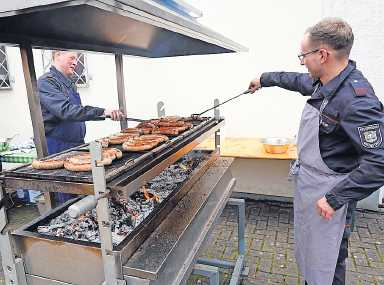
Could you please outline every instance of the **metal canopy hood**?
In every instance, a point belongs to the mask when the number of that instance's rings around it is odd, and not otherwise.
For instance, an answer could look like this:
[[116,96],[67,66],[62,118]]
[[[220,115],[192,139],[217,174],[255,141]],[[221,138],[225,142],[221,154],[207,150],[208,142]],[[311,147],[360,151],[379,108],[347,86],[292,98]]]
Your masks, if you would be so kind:
[[246,48],[188,18],[181,15],[153,1],[147,0],[70,0],[15,0],[11,1],[0,1],[0,38],[2,42],[21,44],[30,44],[35,47],[75,49],[149,57],[163,57],[238,52],[247,50]]

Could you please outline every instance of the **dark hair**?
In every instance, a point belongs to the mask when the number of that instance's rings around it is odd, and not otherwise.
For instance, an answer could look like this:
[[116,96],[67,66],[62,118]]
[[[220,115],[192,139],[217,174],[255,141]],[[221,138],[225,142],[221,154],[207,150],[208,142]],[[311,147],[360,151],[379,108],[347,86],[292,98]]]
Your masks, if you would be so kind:
[[354,37],[352,29],[346,22],[339,18],[325,18],[313,26],[307,29],[306,33],[308,33],[310,40],[313,45],[317,46],[321,44],[325,44],[337,51],[338,57],[349,57],[350,52],[353,45]]

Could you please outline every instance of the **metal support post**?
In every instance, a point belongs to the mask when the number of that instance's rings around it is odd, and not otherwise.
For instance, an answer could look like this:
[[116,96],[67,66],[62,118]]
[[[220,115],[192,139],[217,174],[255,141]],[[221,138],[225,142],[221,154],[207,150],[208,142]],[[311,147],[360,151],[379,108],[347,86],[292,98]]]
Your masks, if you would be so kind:
[[[127,114],[126,102],[125,97],[125,87],[124,80],[123,59],[123,55],[121,54],[115,54],[116,73],[117,85],[118,101],[119,105],[119,109],[125,114]],[[128,124],[126,120],[121,120],[120,123],[121,129],[124,129],[128,127]]]
[[230,205],[237,206],[238,210],[238,250],[240,255],[245,255],[245,201],[244,199],[240,199],[230,198],[228,201],[227,205]]
[[[33,128],[34,140],[38,158],[46,157],[48,153],[42,114],[41,109],[40,102],[37,89],[37,85],[32,48],[30,44],[22,44],[20,48],[22,64],[26,87],[28,101],[31,119]],[[48,211],[51,209],[54,202],[54,197],[53,193],[44,193],[45,203]]]
[[34,63],[32,48],[30,44],[20,45],[20,50],[21,54],[22,64],[26,87],[30,114],[32,122],[34,136],[34,140],[36,148],[38,158],[41,158],[47,156],[48,152],[42,115],[39,98],[37,90],[37,84]]
[[205,265],[199,264],[195,264],[193,269],[192,274],[194,274],[204,276],[208,278],[209,280],[209,285],[219,285],[219,272],[218,267],[216,267]]
[[164,105],[165,106],[164,102],[160,101],[157,104],[157,113],[159,118],[161,117],[165,117],[165,109]]
[[99,226],[99,230],[103,263],[104,267],[105,285],[124,285],[127,283],[123,280],[122,267],[117,257],[113,253],[113,243],[108,199],[107,195],[109,191],[106,187],[105,172],[104,166],[100,162],[102,158],[102,150],[100,142],[90,142],[90,148],[92,160],[92,172],[94,187],[94,192],[95,196],[98,201],[96,209],[97,213],[97,218]]
[[[220,129],[215,132],[215,148],[218,152],[220,155]],[[218,107],[215,106],[218,106],[219,104],[219,99],[215,99],[214,102],[214,106],[217,107],[214,110],[214,116],[215,120],[219,120],[220,118],[220,111]]]
[[229,285],[238,285],[240,281],[240,276],[247,276],[249,269],[244,267],[245,253],[245,199],[238,199],[230,198],[227,203],[227,205],[232,205],[237,206],[238,210],[238,251],[239,255],[235,263],[222,260],[212,259],[198,259],[197,263],[207,265],[230,269],[233,268],[232,276]]
[[[4,230],[8,222],[6,212],[5,205],[1,202],[0,215],[0,246],[1,258],[5,280],[5,284],[10,285],[10,284],[17,285],[27,285],[26,278],[24,268],[23,260],[20,258],[15,256],[13,247],[12,242],[12,238],[8,233],[4,233]],[[1,183],[0,185],[0,201],[4,201],[5,196],[5,192]]]

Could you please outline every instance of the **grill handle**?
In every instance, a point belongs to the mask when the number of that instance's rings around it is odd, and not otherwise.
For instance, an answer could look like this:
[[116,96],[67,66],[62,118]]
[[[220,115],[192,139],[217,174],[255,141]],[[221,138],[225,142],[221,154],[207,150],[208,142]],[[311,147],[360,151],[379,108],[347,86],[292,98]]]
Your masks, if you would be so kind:
[[[147,120],[141,119],[128,117],[124,117],[120,120],[125,121],[123,120],[127,121],[144,122]],[[111,118],[108,114],[108,116],[107,116],[104,115],[100,116],[92,120],[97,121],[106,120],[108,118],[110,119]]]

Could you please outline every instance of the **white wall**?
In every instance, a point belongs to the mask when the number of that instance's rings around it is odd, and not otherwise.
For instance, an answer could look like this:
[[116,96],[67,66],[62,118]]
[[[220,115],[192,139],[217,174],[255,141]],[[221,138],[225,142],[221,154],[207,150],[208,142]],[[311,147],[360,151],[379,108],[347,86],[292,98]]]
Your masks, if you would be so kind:
[[27,137],[33,136],[32,125],[30,120],[30,116],[23,75],[20,55],[19,48],[13,47],[7,47],[8,65],[11,77],[14,81],[12,84],[12,90],[0,90],[0,112],[1,116],[0,123],[0,137],[11,137],[17,134]]
[[[380,30],[383,26],[383,5],[381,1],[338,1],[317,0],[308,2],[303,0],[291,1],[277,0],[263,1],[245,0],[241,1],[219,0],[189,0],[189,2],[202,10],[204,15],[199,22],[250,48],[248,53],[152,59],[124,57],[127,106],[129,116],[148,118],[156,116],[156,102],[160,100],[165,101],[167,114],[187,115],[212,106],[214,97],[224,100],[246,90],[251,79],[265,71],[307,71],[300,66],[296,56],[299,50],[299,43],[305,29],[316,22],[325,15],[336,15],[344,18],[351,23],[355,33],[356,39],[352,57],[357,60],[359,67],[375,87],[378,96],[382,96],[384,90],[381,80],[383,73],[384,56],[381,52],[384,44],[384,37]],[[227,136],[248,137],[281,136],[293,137],[296,133],[305,98],[294,93],[277,88],[265,88],[256,94],[240,98],[222,107],[222,113],[228,119],[224,132]],[[31,126],[19,53],[17,48],[9,48],[9,61],[11,65],[11,72],[15,78],[14,89],[10,92],[0,90],[0,110],[2,117],[0,121],[0,137],[9,136],[15,133],[32,134]],[[91,78],[90,87],[79,89],[84,104],[113,108],[117,106],[117,100],[114,57],[110,55],[88,53],[88,62]],[[118,130],[119,124],[115,122],[88,122],[87,140],[106,135]],[[37,71],[41,74],[41,58],[35,50],[35,59]]]
[[351,58],[356,61],[358,70],[360,69],[373,86],[376,94],[384,103],[384,56],[383,52],[384,48],[384,36],[383,32],[384,26],[384,2],[379,0],[371,0],[367,1],[361,0],[346,0],[330,1],[324,0],[323,11],[324,15],[329,16],[341,16],[352,26],[355,38],[354,45],[351,54]]
[[[250,48],[248,53],[156,59],[125,58],[127,93],[128,106],[130,115],[140,116],[144,114],[155,115],[155,101],[165,100],[167,113],[187,115],[212,106],[214,97],[224,100],[246,90],[251,79],[264,71],[275,70],[287,70],[306,71],[300,66],[296,56],[299,49],[299,42],[306,27],[319,19],[321,15],[321,1],[312,1],[311,7],[304,1],[259,1],[245,0],[240,2],[219,0],[203,1],[189,1],[204,12],[204,16],[199,22]],[[256,95],[243,97],[224,106],[222,112],[227,119],[225,130],[227,136],[247,137],[256,136],[292,136],[296,134],[304,99],[296,94],[275,88],[263,89]],[[302,14],[303,7],[309,8]]]

